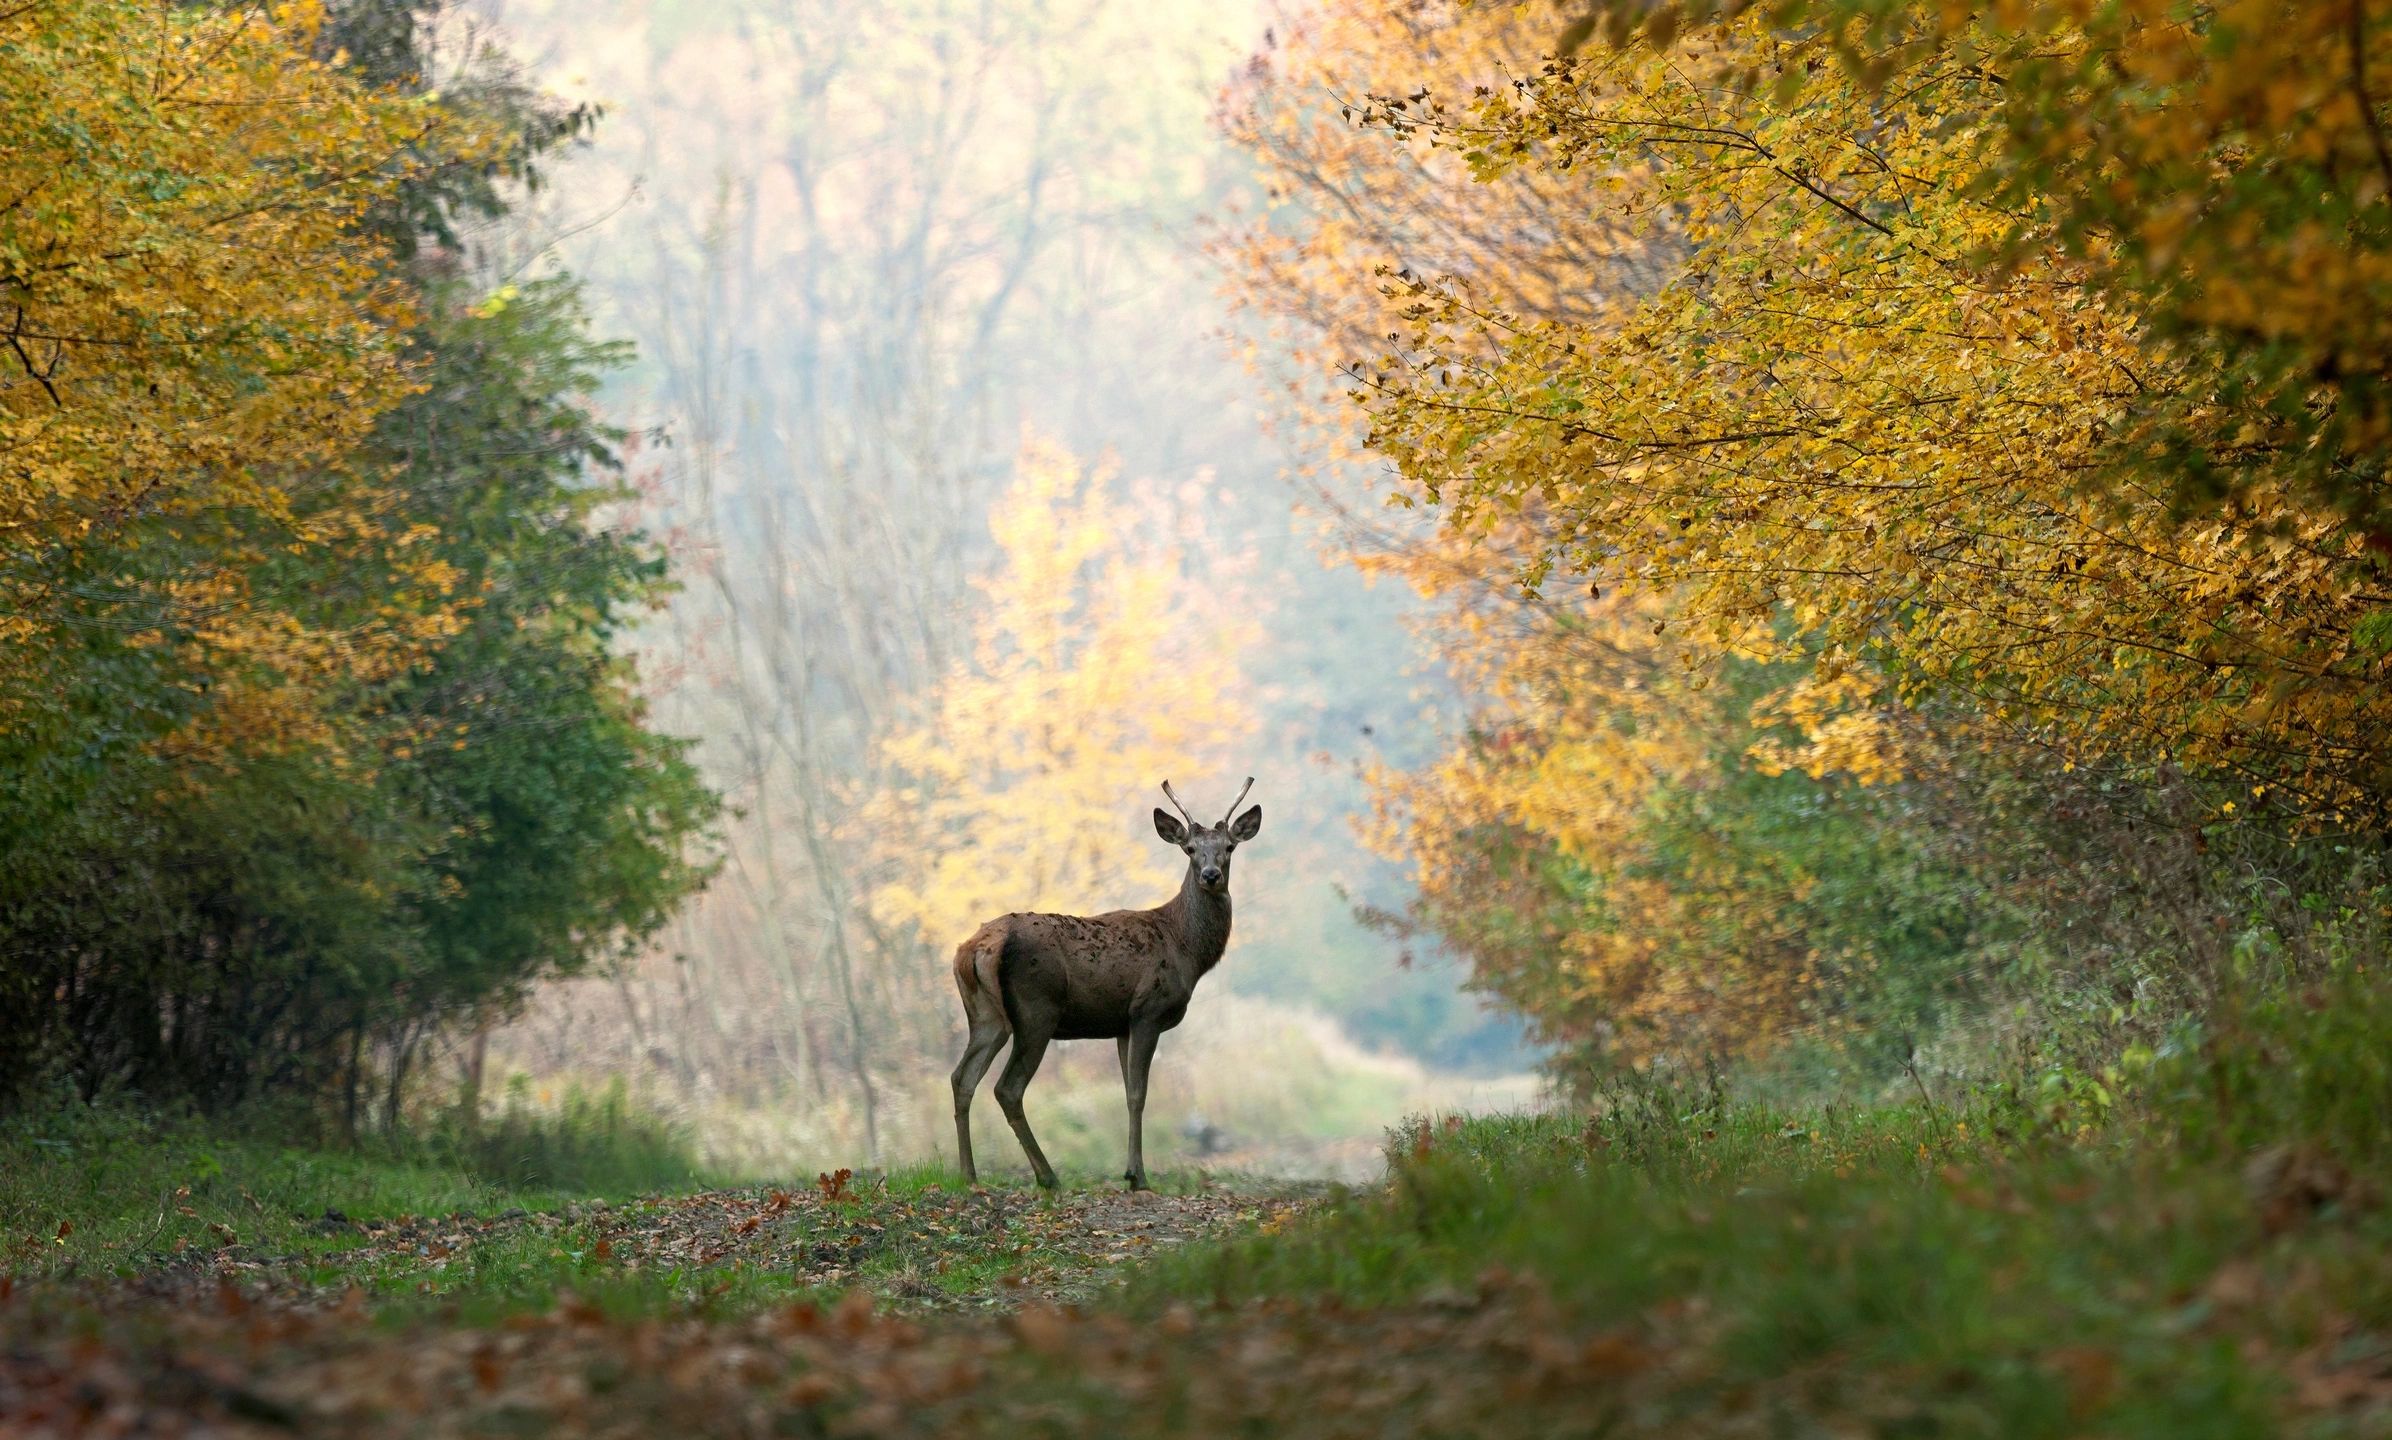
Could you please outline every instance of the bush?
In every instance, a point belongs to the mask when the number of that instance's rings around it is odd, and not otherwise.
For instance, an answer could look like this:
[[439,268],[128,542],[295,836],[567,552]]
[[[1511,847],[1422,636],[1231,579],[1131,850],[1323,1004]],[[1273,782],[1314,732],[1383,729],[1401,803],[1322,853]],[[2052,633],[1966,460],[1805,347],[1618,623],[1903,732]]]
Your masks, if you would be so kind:
[[504,1186],[597,1194],[625,1194],[693,1186],[706,1180],[687,1127],[633,1102],[619,1076],[594,1095],[577,1086],[568,1087],[554,1109],[541,1109],[531,1103],[528,1078],[519,1075],[509,1084],[506,1101],[494,1118],[472,1126],[454,1118],[435,1136],[434,1148],[476,1176]]

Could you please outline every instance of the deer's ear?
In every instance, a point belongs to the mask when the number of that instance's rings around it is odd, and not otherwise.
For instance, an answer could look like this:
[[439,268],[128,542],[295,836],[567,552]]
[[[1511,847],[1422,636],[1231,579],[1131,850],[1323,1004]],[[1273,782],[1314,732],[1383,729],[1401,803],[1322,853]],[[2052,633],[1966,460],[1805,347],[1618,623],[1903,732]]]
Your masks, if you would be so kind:
[[1188,839],[1187,831],[1179,820],[1158,807],[1153,812],[1156,831],[1163,840],[1176,846],[1184,845]]
[[1240,842],[1251,840],[1259,833],[1262,817],[1262,808],[1257,804],[1236,820],[1230,832],[1232,840]]

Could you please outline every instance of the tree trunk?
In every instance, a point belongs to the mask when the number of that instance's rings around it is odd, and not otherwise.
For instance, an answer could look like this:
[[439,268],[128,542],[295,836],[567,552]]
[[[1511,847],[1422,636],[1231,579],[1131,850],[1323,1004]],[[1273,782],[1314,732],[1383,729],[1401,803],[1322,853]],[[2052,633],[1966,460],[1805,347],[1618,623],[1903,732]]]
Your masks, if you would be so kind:
[[405,1084],[416,1038],[403,1026],[393,1037],[390,1077],[384,1103],[383,1126],[386,1137],[397,1137]]
[[461,1083],[458,1104],[465,1132],[470,1137],[479,1137],[481,1125],[481,1103],[488,1039],[488,1027],[486,1023],[477,1026],[468,1046],[461,1070]]
[[361,1018],[351,1027],[349,1052],[344,1079],[343,1125],[345,1142],[354,1146],[358,1138],[358,1124],[365,1026]]

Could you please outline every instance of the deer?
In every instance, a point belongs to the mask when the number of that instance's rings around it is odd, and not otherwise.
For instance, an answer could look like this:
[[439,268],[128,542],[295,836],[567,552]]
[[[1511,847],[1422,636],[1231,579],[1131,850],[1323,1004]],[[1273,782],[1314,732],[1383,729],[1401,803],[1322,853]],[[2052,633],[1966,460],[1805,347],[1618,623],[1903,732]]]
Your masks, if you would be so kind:
[[1142,1118],[1152,1058],[1161,1035],[1183,1022],[1195,985],[1221,961],[1231,931],[1230,868],[1234,849],[1260,832],[1260,805],[1231,820],[1255,781],[1250,776],[1220,823],[1209,828],[1194,820],[1166,779],[1161,787],[1181,818],[1153,809],[1156,834],[1188,856],[1180,892],[1159,907],[1086,916],[1015,912],[987,922],[957,948],[953,969],[970,1032],[952,1080],[958,1149],[964,1179],[977,1183],[969,1114],[975,1091],[1000,1048],[1011,1038],[1012,1051],[995,1088],[996,1099],[1043,1189],[1055,1190],[1057,1180],[1026,1119],[1022,1100],[1052,1040],[1112,1038],[1116,1043],[1128,1113],[1126,1181],[1133,1192],[1150,1189],[1142,1153]]

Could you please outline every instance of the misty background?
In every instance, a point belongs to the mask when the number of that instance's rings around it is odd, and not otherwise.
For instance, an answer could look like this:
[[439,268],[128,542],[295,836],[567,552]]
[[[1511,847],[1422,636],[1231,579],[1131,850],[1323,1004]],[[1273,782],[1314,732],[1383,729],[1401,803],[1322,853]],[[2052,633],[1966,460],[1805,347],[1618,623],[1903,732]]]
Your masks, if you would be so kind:
[[[1089,812],[1030,818],[1109,830],[1082,876],[1091,909],[1155,905],[1176,887],[1179,858],[1148,827],[1167,777],[1204,819],[1251,773],[1268,821],[1235,875],[1239,925],[1227,959],[1160,1053],[1148,1134],[1160,1158],[1297,1173],[1368,1174],[1381,1131],[1410,1111],[1519,1104],[1534,1093],[1518,1026],[1462,991],[1459,965],[1356,917],[1403,906],[1404,875],[1358,844],[1363,763],[1425,764],[1454,705],[1409,629],[1413,597],[1340,563],[1347,536],[1312,500],[1315,460],[1272,397],[1290,383],[1267,342],[1239,334],[1205,247],[1218,222],[1256,200],[1243,157],[1220,137],[1217,113],[1273,24],[1255,5],[799,0],[728,4],[483,0],[466,19],[518,55],[543,87],[606,110],[566,189],[493,250],[501,278],[565,269],[583,278],[599,332],[637,344],[604,407],[626,429],[645,524],[670,542],[683,589],[638,641],[658,728],[695,738],[701,768],[730,804],[718,875],[649,952],[608,976],[552,983],[472,1061],[535,1100],[616,1079],[685,1120],[714,1163],[755,1169],[924,1160],[946,1148],[946,1075],[962,1036],[947,958],[962,937],[892,920],[875,897],[954,833],[903,834],[888,746],[937,711],[939,686],[987,659],[988,576],[1008,561],[989,523],[1035,450],[1077,457],[1126,520],[1118,561],[1169,572],[1172,624],[1251,636],[1226,650],[1198,632],[1156,651],[1192,657],[1169,691],[1233,718],[1164,773],[1096,775]],[[1065,1163],[1115,1164],[1122,1117],[1110,1045],[1065,1045],[1030,1096],[1042,1137]],[[1028,873],[1008,908],[1044,908]],[[1006,893],[1003,852],[980,882]],[[1020,1163],[993,1132],[984,1154]]]

